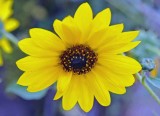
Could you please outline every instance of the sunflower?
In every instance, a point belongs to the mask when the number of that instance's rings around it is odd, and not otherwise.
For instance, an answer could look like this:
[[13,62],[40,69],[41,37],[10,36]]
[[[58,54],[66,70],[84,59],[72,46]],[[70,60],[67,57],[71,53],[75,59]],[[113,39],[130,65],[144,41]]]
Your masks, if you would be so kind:
[[[12,8],[13,0],[0,0],[0,46],[6,53],[10,53],[12,52],[12,48],[8,41],[4,36],[2,32],[1,32],[4,27],[4,29],[5,31],[10,32],[14,30],[19,26],[19,22],[15,19],[14,18],[10,18],[10,16],[11,16],[13,12]],[[1,50],[0,52],[0,66],[3,65],[3,59],[2,61]]]
[[135,80],[133,74],[134,74],[141,70],[141,65],[135,60],[127,56],[123,56],[123,52],[128,51],[137,46],[141,42],[132,42],[133,39],[138,35],[139,31],[122,32],[123,28],[123,24],[120,24],[109,26],[111,18],[111,14],[110,9],[105,9],[99,13],[93,18],[92,10],[88,3],[82,3],[77,10],[74,17],[68,16],[61,21],[56,19],[53,24],[54,29],[57,35],[49,31],[42,29],[38,28],[34,28],[30,30],[30,38],[27,38],[20,41],[18,45],[22,51],[30,55],[17,61],[17,66],[24,72],[19,79],[17,83],[23,86],[28,86],[27,90],[30,92],[35,92],[40,91],[50,86],[57,81],[57,91],[54,100],[56,100],[62,97],[62,105],[65,110],[70,110],[78,103],[81,108],[86,112],[90,111],[93,106],[94,98],[103,106],[107,106],[111,103],[110,92],[118,94],[124,94],[126,91],[125,87],[131,86]]

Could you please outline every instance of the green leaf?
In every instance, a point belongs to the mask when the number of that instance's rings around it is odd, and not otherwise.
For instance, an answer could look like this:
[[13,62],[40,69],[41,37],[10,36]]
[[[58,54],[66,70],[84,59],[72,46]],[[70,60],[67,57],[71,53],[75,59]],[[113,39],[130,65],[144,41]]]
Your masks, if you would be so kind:
[[160,89],[160,79],[158,78],[147,78],[147,81],[155,87],[159,89]]
[[17,83],[13,83],[9,85],[8,86],[6,89],[7,92],[15,94],[26,100],[38,100],[42,98],[46,95],[48,89],[43,90],[43,91],[32,93],[29,92],[25,89],[27,88],[22,86],[15,84]]

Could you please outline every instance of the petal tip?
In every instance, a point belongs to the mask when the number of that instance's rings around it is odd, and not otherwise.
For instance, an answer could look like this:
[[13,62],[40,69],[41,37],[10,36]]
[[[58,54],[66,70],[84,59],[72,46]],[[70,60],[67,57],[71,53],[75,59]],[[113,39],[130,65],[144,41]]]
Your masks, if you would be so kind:
[[19,78],[17,82],[16,83],[16,84],[21,85],[20,78]]
[[38,33],[36,32],[42,28],[32,28],[30,29],[29,30],[29,34],[32,35],[35,33]]
[[26,86],[27,85],[23,84],[24,83],[21,79],[21,76],[16,83],[18,85],[22,86]]
[[105,11],[106,12],[110,14],[111,14],[111,12],[110,8],[106,8]]
[[90,6],[88,2],[85,2],[80,5],[80,6],[84,5],[85,6]]
[[74,14],[74,18],[80,16],[78,15],[82,13],[86,10],[87,12],[88,10],[91,15],[92,13],[92,9],[88,2],[85,2],[81,4],[76,11],[75,16]]
[[35,92],[39,92],[30,87],[29,88],[28,86],[27,91],[32,93]]
[[22,42],[23,39],[19,41],[18,44],[19,48],[21,46]]
[[18,69],[19,68],[18,66],[19,64],[19,59],[18,62],[17,60],[15,64],[17,65]]
[[57,100],[61,98],[63,96],[56,93],[53,99],[53,100]]

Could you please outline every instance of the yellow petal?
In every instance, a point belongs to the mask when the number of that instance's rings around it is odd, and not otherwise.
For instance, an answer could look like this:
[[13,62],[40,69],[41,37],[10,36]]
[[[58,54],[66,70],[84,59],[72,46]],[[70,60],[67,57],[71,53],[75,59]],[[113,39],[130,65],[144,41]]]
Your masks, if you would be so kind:
[[67,16],[62,22],[58,20],[55,20],[53,25],[56,32],[62,40],[66,43],[70,45],[72,45],[76,44],[79,40],[81,36],[81,32],[80,31],[75,24],[72,17],[71,16]]
[[77,41],[77,37],[79,37],[74,33],[75,32],[70,29],[73,27],[70,27],[62,23],[62,29],[64,37],[65,38],[62,38],[63,41],[70,45],[75,45],[76,41]]
[[71,78],[72,78],[72,72],[65,72],[62,70],[61,72],[60,70],[60,75],[58,79],[57,86],[57,90],[61,92],[62,92],[69,86]]
[[50,71],[49,69],[45,71],[44,69],[43,73],[42,71],[38,73],[42,73],[40,74],[38,76],[38,74],[34,77],[30,77],[33,78],[32,82],[30,83],[27,89],[29,92],[37,92],[45,89],[52,85],[57,81],[57,77],[58,71],[59,68],[52,68]]
[[80,5],[76,12],[74,16],[74,19],[77,25],[81,30],[83,32],[87,30],[87,29],[90,25],[92,21],[93,17],[92,9],[91,8],[89,4],[88,3],[84,3]]
[[110,79],[113,83],[117,83],[121,86],[123,87],[123,86],[127,87],[125,86],[129,86],[133,85],[134,81],[135,82],[134,76],[130,74],[131,75],[127,74],[129,75],[122,75],[110,72],[111,71],[106,71],[105,73],[106,77]]
[[1,39],[0,41],[0,45],[5,52],[7,53],[11,53],[13,50],[8,40],[6,39]]
[[3,60],[1,50],[0,52],[0,66],[4,65],[3,64]]
[[16,19],[12,18],[11,18],[5,21],[5,23],[4,28],[5,26],[5,30],[9,32],[14,30],[19,27],[19,23]]
[[132,75],[119,75],[114,73],[110,73],[110,75],[108,74],[110,76],[112,76],[112,77],[115,82],[119,82],[120,85],[128,87],[128,86],[132,86],[134,84],[135,80],[134,76]]
[[131,42],[128,44],[120,47],[120,48],[112,50],[109,50],[108,54],[109,53],[116,53],[117,54],[126,52],[133,49],[134,48],[139,45],[141,41],[137,41],[135,42]]
[[[106,29],[106,34],[105,32],[106,36],[105,40],[111,40],[116,37],[123,31],[124,27],[124,25],[122,24],[118,24],[110,26]],[[104,44],[106,44],[105,42]]]
[[2,4],[0,12],[0,18],[3,22],[4,21],[9,17],[12,15],[13,11],[11,7],[12,7],[13,1],[14,0],[6,0],[8,1],[4,1]]
[[89,45],[92,49],[96,49],[97,48],[97,44],[98,46],[101,42],[102,38],[106,37],[105,32],[106,32],[106,28],[99,30],[95,32],[94,32],[91,34],[89,36],[86,40],[85,44]]
[[62,27],[61,24],[62,26],[62,21],[56,19],[53,24],[54,30],[58,35],[61,39],[64,38]]
[[79,44],[84,44],[90,33],[92,29],[92,25],[93,15],[92,10],[89,4],[88,3],[84,3],[80,5],[76,12],[74,16],[74,21],[76,26],[80,29],[81,33],[81,36],[78,37],[79,41]]
[[95,97],[99,103],[103,106],[107,106],[110,105],[111,99],[110,100],[110,95],[108,91],[108,90],[105,89],[103,85],[102,85],[95,79],[95,75],[92,73],[91,73],[87,75],[86,74],[87,78],[90,88],[92,88],[93,93],[95,96]]
[[65,50],[65,47],[61,40],[53,33],[47,30],[39,28],[32,28],[34,29],[30,29],[30,34],[33,42],[42,48],[48,49],[52,49],[54,51],[61,51]]
[[18,45],[22,51],[29,55],[37,57],[49,57],[58,56],[61,54],[58,52],[53,50],[47,49],[42,48],[37,45],[34,43],[33,42],[31,38],[28,38],[24,39],[18,42]]
[[75,22],[73,22],[73,18],[71,16],[67,16],[67,17],[63,19],[63,21],[58,20],[58,19],[55,20],[53,24],[54,29],[55,31],[61,39],[65,39],[64,33],[65,34],[63,31],[62,26],[62,22],[64,23],[63,24],[67,25],[71,25]]
[[60,67],[53,67],[53,68],[42,70],[44,71],[28,71],[23,73],[19,79],[18,78],[17,84],[24,86],[30,86],[29,89],[29,91],[34,92],[42,90],[48,87],[54,83],[57,79],[58,78],[57,76],[59,68]]
[[65,110],[71,110],[75,105],[77,103],[80,92],[80,87],[81,89],[79,82],[79,78],[75,76],[73,76],[71,80],[70,85],[68,88],[68,89],[63,96],[62,101],[62,105]]
[[132,31],[128,32],[124,32],[119,34],[118,36],[114,37],[109,41],[107,40],[102,42],[106,44],[101,44],[101,47],[100,45],[98,51],[106,52],[105,51],[105,50],[109,51],[112,50],[111,53],[113,52],[114,53],[120,53],[128,51],[133,48],[137,46],[140,42],[140,41],[135,42],[131,42],[132,40],[136,38],[136,37],[139,33],[139,31]]
[[36,75],[38,73],[36,72],[32,73],[34,72],[24,72],[20,77],[17,82],[17,84],[24,86],[28,86],[32,81],[35,77],[35,76],[34,77],[33,79],[32,76],[33,75]]
[[62,92],[58,91],[57,91],[54,97],[54,100],[57,100],[63,96],[64,92],[60,91]]
[[42,58],[36,57],[28,56],[26,57],[21,59],[16,62],[17,65],[19,69],[23,70],[24,71],[36,71],[41,69],[41,70],[50,68],[55,66],[59,64],[60,60],[59,62],[59,57],[51,57],[47,58],[49,57]]
[[126,56],[116,55],[105,55],[102,57],[103,56],[99,57],[98,62],[100,64],[103,66],[104,66],[111,71],[114,72],[122,74],[134,74],[140,71],[142,67],[141,66],[137,61],[131,58]]
[[113,77],[111,77],[105,73],[109,71],[104,67],[99,65],[96,65],[94,69],[93,68],[92,72],[95,76],[95,77],[98,82],[98,84],[99,82],[101,86],[107,90],[111,91],[113,93],[120,94],[124,94],[126,91],[125,87],[118,82],[118,83],[114,81],[113,82]]
[[78,102],[80,106],[83,110],[83,111],[88,112],[90,111],[93,106],[94,98],[94,96],[92,92],[91,91],[93,90],[89,89],[89,88],[87,80],[83,77],[79,79],[79,81],[81,89],[80,91],[81,93],[79,97]]
[[111,19],[111,12],[109,8],[106,9],[98,13],[95,17],[93,21],[93,26],[95,29],[100,28],[104,28],[109,26]]
[[140,31],[128,31],[130,32],[125,32],[121,33],[118,37],[117,35],[117,38],[113,39],[113,41],[111,42],[116,43],[127,42],[131,42],[133,40],[138,36],[139,32]]
[[[112,39],[116,37],[123,31],[124,25],[122,24],[118,24],[116,25],[110,26],[107,28],[101,29],[96,32],[92,32],[87,42],[88,45],[91,46],[92,49],[96,49],[103,48],[103,46],[107,46]],[[96,34],[97,32],[97,36]]]
[[115,44],[117,43],[113,44],[109,44],[109,45],[99,49],[98,50],[97,52],[101,54],[105,53],[112,54],[117,54],[126,52],[134,48],[139,45],[141,41],[137,41],[135,42],[125,43],[121,43]]

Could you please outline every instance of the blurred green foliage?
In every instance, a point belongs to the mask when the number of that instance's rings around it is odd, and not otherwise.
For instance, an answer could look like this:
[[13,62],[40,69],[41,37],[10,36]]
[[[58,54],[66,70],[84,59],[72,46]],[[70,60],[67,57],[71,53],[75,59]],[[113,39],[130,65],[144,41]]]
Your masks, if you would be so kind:
[[132,54],[134,54],[139,58],[151,58],[155,59],[153,58],[160,56],[160,48],[159,39],[157,35],[154,35],[156,34],[150,31],[148,31],[140,30],[140,33],[136,40],[140,40],[141,41],[140,45],[136,47],[136,48],[132,50]]
[[39,92],[31,93],[26,90],[27,88],[26,87],[22,87],[22,86],[16,84],[16,82],[11,83],[13,84],[9,84],[9,86],[7,86],[6,91],[7,93],[11,93],[17,95],[26,100],[38,100],[43,98],[46,94],[48,89],[44,90]]

